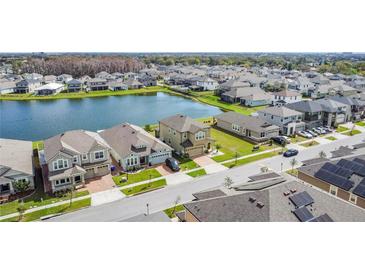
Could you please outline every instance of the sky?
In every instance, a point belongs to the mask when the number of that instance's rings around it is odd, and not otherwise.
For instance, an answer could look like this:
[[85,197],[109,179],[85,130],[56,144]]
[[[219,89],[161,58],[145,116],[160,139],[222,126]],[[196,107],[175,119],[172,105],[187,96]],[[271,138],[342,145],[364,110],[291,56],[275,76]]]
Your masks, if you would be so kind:
[[318,0],[264,0],[246,1],[230,0],[218,1],[186,0],[182,1],[162,0],[123,0],[84,1],[76,0],[49,1],[41,0],[14,0],[0,2],[0,24],[0,52],[156,52],[326,52],[365,52],[364,17],[365,1],[353,0],[334,0],[330,1]]

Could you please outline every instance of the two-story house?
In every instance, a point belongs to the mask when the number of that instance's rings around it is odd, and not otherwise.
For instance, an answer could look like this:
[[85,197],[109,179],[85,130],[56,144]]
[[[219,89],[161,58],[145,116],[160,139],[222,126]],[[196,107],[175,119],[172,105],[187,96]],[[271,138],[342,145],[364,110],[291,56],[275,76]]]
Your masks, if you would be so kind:
[[249,116],[240,114],[235,112],[225,112],[214,117],[216,121],[216,126],[225,130],[233,133],[243,137],[255,143],[264,142],[271,138],[279,135],[279,126],[273,125],[258,117]]
[[294,103],[288,104],[287,103],[286,107],[297,111],[302,113],[303,115],[303,121],[304,123],[305,121],[306,129],[311,129],[315,127],[323,126],[323,109],[321,105],[315,101],[302,101]]
[[69,92],[78,92],[83,90],[84,89],[84,85],[83,81],[77,79],[73,79],[67,82],[67,87]]
[[285,90],[278,92],[274,92],[271,94],[272,98],[272,105],[285,105],[285,104],[297,102],[302,100],[302,96],[300,93],[293,91],[292,91],[285,89]]
[[350,120],[351,118],[351,108],[349,105],[327,98],[323,98],[315,101],[320,104],[322,106],[323,118],[323,125],[327,126],[336,127],[340,124],[344,123]]
[[208,91],[213,91],[217,89],[218,85],[219,85],[217,81],[212,79],[208,77],[198,77],[196,80],[195,84],[201,89],[199,90]]
[[157,134],[162,141],[166,143],[174,149],[177,154],[183,155],[187,155],[190,157],[198,156],[204,154],[205,151],[210,151],[214,145],[214,141],[211,137],[210,130],[210,126],[194,120],[190,117],[178,114],[159,121],[159,129]]
[[172,148],[147,132],[138,126],[127,123],[123,123],[114,127],[99,132],[99,134],[111,148],[111,154],[112,156],[124,170],[133,170],[145,167],[164,163],[166,159],[172,156]]
[[16,83],[15,92],[16,93],[34,93],[35,89],[41,86],[42,84],[41,80],[37,79],[24,79],[26,80],[22,80]]
[[303,113],[288,108],[284,106],[274,106],[270,107],[264,109],[257,112],[259,117],[267,122],[277,126],[280,128],[280,134],[290,136],[294,134],[305,129],[305,123],[301,120],[303,120]]
[[88,81],[87,82],[87,86],[88,90],[93,91],[104,90],[108,90],[108,80],[101,78],[94,78]]
[[351,115],[350,120],[357,121],[358,121],[364,118],[365,112],[365,101],[357,99],[347,96],[342,96],[336,95],[338,96],[329,97],[329,99],[348,105],[351,109]]
[[45,192],[52,193],[62,190],[84,185],[86,179],[90,179],[96,177],[106,175],[110,173],[110,148],[98,134],[93,132],[82,130],[73,130],[52,137],[44,141],[44,148],[40,153],[44,185]]

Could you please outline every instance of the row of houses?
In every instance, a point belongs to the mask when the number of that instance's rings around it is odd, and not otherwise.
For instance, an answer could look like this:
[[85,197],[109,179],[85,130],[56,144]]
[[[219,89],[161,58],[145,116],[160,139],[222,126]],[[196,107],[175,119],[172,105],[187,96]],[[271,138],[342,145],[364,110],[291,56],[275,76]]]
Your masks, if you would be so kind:
[[[93,132],[85,130],[74,130],[63,133],[44,140],[43,149],[39,150],[39,159],[41,167],[45,192],[52,193],[75,186],[83,186],[88,179],[106,175],[111,172],[111,165],[118,166],[121,170],[128,171],[135,170],[164,163],[166,159],[172,157],[173,152],[182,156],[195,157],[213,149],[214,141],[210,136],[210,127],[205,124],[196,121],[190,117],[182,115],[175,115],[159,121],[158,138],[147,132],[139,126],[125,123],[97,132]],[[25,179],[31,182],[30,189],[34,189],[34,172],[32,160],[32,142],[1,139],[0,148],[1,155],[7,155],[1,158],[0,167],[0,197],[16,193],[17,191],[13,184],[17,181]]]

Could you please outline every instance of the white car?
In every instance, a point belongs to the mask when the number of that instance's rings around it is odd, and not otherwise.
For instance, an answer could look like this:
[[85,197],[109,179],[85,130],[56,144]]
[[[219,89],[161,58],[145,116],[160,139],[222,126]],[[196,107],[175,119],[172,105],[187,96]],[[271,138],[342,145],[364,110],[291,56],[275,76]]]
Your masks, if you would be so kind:
[[304,131],[299,131],[297,134],[300,136],[307,138],[313,138],[311,137],[313,136],[308,133]]
[[319,137],[317,136],[319,135],[311,130],[306,131],[309,133],[314,137]]
[[278,136],[285,139],[287,144],[290,144],[291,143],[291,139],[289,137],[285,136]]

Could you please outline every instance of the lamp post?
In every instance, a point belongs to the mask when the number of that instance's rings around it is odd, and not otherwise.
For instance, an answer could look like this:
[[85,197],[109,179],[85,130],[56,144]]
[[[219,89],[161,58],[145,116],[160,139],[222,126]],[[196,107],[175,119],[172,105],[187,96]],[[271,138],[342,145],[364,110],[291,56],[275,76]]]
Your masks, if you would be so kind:
[[147,215],[149,215],[149,203],[146,204],[147,211]]
[[281,162],[281,172],[283,172],[283,162]]

